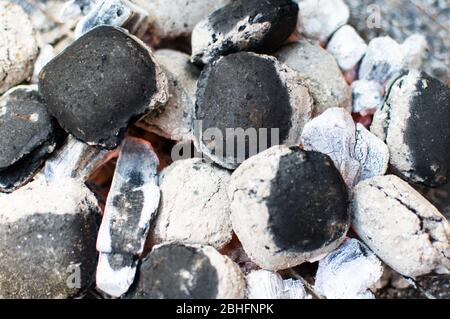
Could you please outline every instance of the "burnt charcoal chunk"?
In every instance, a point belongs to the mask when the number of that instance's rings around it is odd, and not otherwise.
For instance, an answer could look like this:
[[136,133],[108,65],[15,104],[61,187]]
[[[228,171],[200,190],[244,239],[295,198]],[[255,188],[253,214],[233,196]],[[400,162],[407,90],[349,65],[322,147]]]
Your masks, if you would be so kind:
[[375,113],[374,119],[371,129],[378,136],[385,141],[389,148],[390,154],[390,163],[396,173],[408,181],[424,184],[432,187],[445,184],[449,181],[450,175],[450,90],[446,85],[422,72],[411,70],[396,80],[390,89],[383,107]]
[[152,58],[150,51],[145,46],[121,29],[107,26],[99,26],[81,37],[45,66],[40,74],[39,83],[39,90],[43,96],[51,113],[55,116],[62,127],[77,138],[91,145],[96,145],[108,148],[115,148],[120,141],[123,132],[130,124],[155,107],[155,99],[161,98],[159,90],[160,73]]
[[[202,127],[200,146],[202,150],[218,163],[226,168],[234,168],[244,159],[248,158],[251,154],[252,142],[260,147],[260,129],[267,129],[267,141],[262,141],[265,147],[289,142],[297,143],[298,139],[292,137],[291,133],[300,134],[311,113],[311,107],[312,101],[306,87],[299,85],[300,81],[297,77],[297,73],[280,64],[270,57],[242,52],[223,57],[206,67],[201,73],[198,83],[195,119],[201,121]],[[236,137],[226,132],[229,128],[246,130],[251,129],[257,130],[257,143],[247,138],[242,146]],[[205,132],[209,129],[219,130],[223,138],[213,139]],[[241,159],[238,153],[239,148],[244,148],[245,158]],[[277,138],[272,139],[274,130],[278,130]],[[216,152],[222,149],[222,154]]]
[[334,166],[332,161],[327,155],[316,152],[306,152],[296,146],[290,147],[280,145],[271,148],[245,161],[232,175],[228,192],[231,202],[231,218],[234,230],[246,252],[255,263],[262,268],[276,271],[293,267],[307,261],[311,261],[337,248],[345,237],[350,225],[350,217],[347,188],[339,172]]
[[[270,193],[266,204],[270,214],[268,224],[275,243],[282,250],[288,250],[296,252],[312,251],[338,240],[347,231],[349,218],[348,205],[348,197],[345,183],[328,156],[317,152],[304,152],[294,146],[291,153],[280,157],[277,174],[271,182]],[[303,161],[298,161],[300,153],[303,157]],[[297,186],[292,187],[293,183]]]
[[[219,281],[217,270],[211,263],[207,255],[195,248],[181,245],[167,245],[157,249],[144,259],[140,267],[138,283],[134,289],[128,296],[129,298],[156,299],[168,298],[169,299],[209,299],[217,297]],[[188,276],[192,276],[191,280]]]
[[0,191],[7,192],[11,191],[20,186],[33,176],[36,171],[57,145],[64,138],[64,133],[60,128],[47,110],[46,106],[36,90],[31,86],[20,86],[7,92],[0,100]]
[[256,0],[237,0],[219,9],[212,13],[195,27],[192,36],[192,47],[193,55],[192,60],[197,63],[202,63],[207,64],[219,56],[241,51],[268,52],[275,50],[289,37],[294,30],[297,22],[298,10],[298,6],[294,1],[288,0],[268,0],[264,1]]

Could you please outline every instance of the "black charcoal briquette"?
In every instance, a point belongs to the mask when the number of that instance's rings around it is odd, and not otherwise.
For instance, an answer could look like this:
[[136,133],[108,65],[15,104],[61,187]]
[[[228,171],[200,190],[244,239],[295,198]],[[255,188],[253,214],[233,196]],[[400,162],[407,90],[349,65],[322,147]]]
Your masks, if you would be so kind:
[[45,66],[40,74],[39,83],[39,90],[46,102],[51,113],[55,116],[62,127],[77,138],[91,145],[97,145],[111,149],[117,146],[125,129],[143,115],[157,108],[167,100],[167,80],[155,62],[151,52],[143,43],[122,29],[108,26],[99,26],[84,35],[67,48],[59,55]]
[[[221,166],[231,169],[235,168],[244,160],[250,156],[271,146],[281,144],[299,144],[302,129],[311,116],[312,110],[312,99],[297,72],[282,64],[272,57],[244,52],[240,52],[223,57],[208,65],[201,73],[197,86],[195,118],[197,120],[195,130],[195,137],[199,147],[204,153]],[[244,132],[249,134],[246,139]]]
[[34,175],[36,171],[55,148],[64,136],[64,132],[59,127],[48,111],[42,99],[34,86],[18,86],[5,93],[0,99],[0,191],[9,192],[19,187]]
[[168,245],[157,246],[142,262],[139,269],[138,281],[126,297],[140,299],[240,299],[245,296],[245,279],[238,266],[227,257],[222,255],[210,246],[189,246],[178,244],[166,244]]
[[219,56],[241,51],[251,51],[264,53],[272,51],[278,48],[292,33],[296,27],[298,11],[298,6],[294,1],[288,0],[237,0],[219,9],[212,13],[205,19],[197,24],[192,33],[192,62],[207,64]]
[[350,224],[350,215],[348,209],[348,195],[345,183],[329,157],[321,153],[303,151],[297,147],[275,146],[247,160],[232,174],[229,190],[229,195],[231,202],[231,216],[233,228],[250,258],[264,269],[273,270],[286,269],[314,259],[335,249],[343,240]]
[[61,179],[55,182],[35,181],[10,194],[0,197],[0,298],[68,298],[80,296],[93,281],[97,257],[95,247],[100,210],[95,197],[79,180]]
[[450,178],[450,90],[446,85],[422,72],[412,70],[397,79],[390,89],[384,106],[375,113],[371,131],[387,143],[390,153],[390,163],[398,174],[407,180],[432,186],[442,185],[448,182]]

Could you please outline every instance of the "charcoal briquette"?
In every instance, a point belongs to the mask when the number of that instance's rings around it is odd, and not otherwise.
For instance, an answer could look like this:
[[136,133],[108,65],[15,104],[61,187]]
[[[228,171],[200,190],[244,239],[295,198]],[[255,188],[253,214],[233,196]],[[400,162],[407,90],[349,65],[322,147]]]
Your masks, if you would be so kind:
[[0,197],[0,298],[66,298],[79,297],[86,290],[93,280],[96,263],[96,255],[95,244],[100,212],[95,196],[79,181],[67,179],[62,179],[57,182],[51,183],[35,181],[10,194]]
[[273,270],[286,269],[317,258],[335,249],[343,240],[350,224],[347,188],[340,174],[329,157],[321,153],[304,151],[297,147],[275,146],[245,161],[232,175],[229,190],[229,195],[231,202],[231,217],[234,230],[250,258],[264,269]]
[[[240,52],[223,57],[208,65],[201,73],[197,86],[195,120],[200,121],[201,131],[195,134],[196,141],[198,148],[214,161],[223,167],[231,169],[235,168],[245,159],[256,152],[278,144],[298,144],[303,127],[310,118],[312,111],[312,99],[297,72],[282,64],[272,57],[244,52]],[[230,129],[253,130],[256,136],[256,140],[247,139],[240,142],[238,132],[230,133]],[[209,129],[213,130],[222,136],[210,136],[206,134]]]
[[436,186],[446,184],[450,177],[450,125],[448,120],[450,116],[450,90],[446,85],[422,72],[411,70],[396,80],[388,93],[384,106],[375,113],[371,131],[383,140],[388,145],[391,155],[390,163],[396,172],[409,181],[420,183],[430,186]]
[[244,51],[252,51],[262,53],[270,52],[278,48],[291,34],[294,30],[297,22],[298,9],[298,5],[294,2],[290,0],[268,0],[264,1],[254,0],[236,0],[212,13],[205,19],[198,23],[194,29],[192,35],[192,61],[198,63],[206,64],[220,56],[235,52]]
[[245,279],[237,264],[227,257],[222,255],[210,246],[190,246],[179,244],[169,244],[155,247],[152,251],[142,262],[138,271],[138,280],[127,295],[127,298],[140,299],[160,299],[164,298],[173,299],[243,299],[245,294]]
[[21,186],[32,177],[64,137],[64,133],[50,114],[45,104],[37,91],[35,86],[18,86],[6,92],[0,99],[0,138],[2,142],[0,145],[0,191],[9,192]]
[[95,145],[111,149],[118,145],[126,128],[147,113],[157,108],[167,100],[167,79],[156,63],[150,50],[141,41],[119,28],[107,26],[98,26],[77,40],[44,67],[40,74],[39,89],[50,111],[55,117],[63,128],[77,138],[91,145]]
[[304,287],[300,280],[288,279],[283,280],[280,274],[275,272],[261,269],[250,272],[246,277],[247,287],[247,299],[306,299],[307,295]]

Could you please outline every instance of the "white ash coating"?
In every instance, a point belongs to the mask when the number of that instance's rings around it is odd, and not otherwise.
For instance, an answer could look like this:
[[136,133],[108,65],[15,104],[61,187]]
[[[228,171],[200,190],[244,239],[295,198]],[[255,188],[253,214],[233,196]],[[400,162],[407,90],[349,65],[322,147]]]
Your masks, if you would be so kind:
[[379,37],[371,40],[368,45],[366,54],[363,59],[359,69],[359,80],[377,81],[382,86],[392,77],[398,74],[401,70],[404,64],[404,53],[400,44],[391,38],[387,36],[385,37]]
[[351,70],[355,67],[365,54],[367,49],[367,45],[365,42],[353,27],[349,25],[344,25],[335,32],[328,43],[327,47],[327,51],[331,53],[336,60],[338,64],[343,71],[347,71]]
[[75,38],[78,38],[92,29],[99,25],[109,25],[119,27],[123,27],[133,34],[137,34],[138,36],[143,35],[146,26],[147,12],[129,1],[125,0],[101,0],[94,4],[87,15],[78,22],[74,32],[75,34]]
[[266,270],[256,270],[251,272],[246,276],[247,288],[247,299],[307,299],[307,294],[303,285],[299,280],[288,279],[284,280],[282,278],[278,273]]
[[374,113],[383,106],[384,100],[382,93],[382,88],[380,84],[374,81],[359,80],[352,82],[351,86],[352,92],[353,106],[352,113],[359,113],[363,116],[369,115]]
[[390,153],[390,162],[395,168],[407,177],[418,182],[423,180],[414,174],[414,162],[412,153],[409,146],[405,140],[408,119],[411,115],[409,106],[416,92],[416,84],[420,77],[420,72],[416,71],[410,71],[408,75],[397,79],[391,88],[387,98],[383,106],[375,113],[370,130],[388,145]]
[[231,0],[169,0],[132,0],[137,4],[143,8],[148,12],[148,30],[151,34],[161,38],[174,38],[182,36],[189,36],[197,23],[209,15],[209,14],[231,2]]
[[339,170],[348,187],[351,188],[359,182],[359,181],[380,175],[384,175],[387,169],[389,160],[389,151],[387,146],[381,140],[371,133],[360,124],[356,126],[350,114],[344,110],[339,108],[330,108],[321,115],[315,118],[306,125],[302,134],[302,144],[305,150],[316,151],[326,154],[332,159],[335,165]]
[[374,295],[371,291],[380,279],[383,273],[383,267],[381,262],[372,251],[371,251],[362,243],[355,239],[349,239],[336,250],[320,261],[315,281],[315,291],[328,299],[374,299]]
[[56,56],[56,54],[55,50],[52,45],[48,44],[46,44],[40,48],[40,51],[38,56],[35,62],[34,67],[32,78],[31,82],[34,84],[37,84],[39,80],[39,74],[43,67],[51,60]]
[[304,82],[314,100],[314,115],[318,115],[322,113],[327,109],[333,107],[340,107],[345,109],[350,112],[352,107],[351,98],[351,91],[342,74],[342,73],[333,56],[319,46],[311,44],[306,41],[299,43],[295,43],[285,46],[274,54],[280,61],[296,71]]
[[204,162],[199,158],[176,161],[163,171],[160,176],[161,201],[157,215],[155,219],[154,234],[157,242],[166,242],[170,241],[193,244],[205,244],[213,246],[218,249],[223,247],[231,240],[232,230],[230,216],[229,201],[226,190],[230,177],[230,173],[213,165]]
[[303,1],[297,0],[299,7],[299,15],[297,25],[297,30],[302,34],[308,38],[324,42],[340,27],[344,25],[348,22],[350,15],[350,10],[343,0],[305,0]]
[[97,288],[111,296],[115,297],[119,297],[127,292],[134,281],[137,267],[137,260],[130,259],[130,263],[127,265],[117,269],[110,264],[109,258],[113,257],[115,256],[107,253],[100,252],[97,266],[96,277],[96,284]]
[[[274,146],[248,159],[239,166],[232,175],[228,189],[229,197],[231,201],[231,218],[234,231],[238,237],[245,251],[252,261],[262,268],[275,271],[293,267],[307,261],[313,261],[338,247],[344,238],[345,234],[333,241],[329,241],[314,249],[305,249],[298,251],[280,248],[276,236],[269,229],[272,222],[271,210],[267,203],[271,195],[272,181],[276,179],[280,166],[280,161],[283,157],[292,153],[292,149],[284,145]],[[292,187],[296,187],[295,182],[291,181]],[[305,157],[298,160],[306,161]],[[299,225],[299,231],[301,231],[301,225]]]
[[157,211],[160,199],[160,190],[157,184],[157,169],[159,165],[159,160],[150,143],[142,139],[130,137],[126,137],[120,147],[120,152],[110,190],[108,196],[102,221],[97,238],[97,251],[108,253],[124,253],[139,256],[143,251],[151,220]]
[[403,62],[406,69],[414,69],[418,70],[421,69],[422,65],[428,49],[428,44],[426,38],[421,34],[414,34],[405,39],[401,46],[403,52],[404,58]]
[[34,28],[29,17],[20,6],[9,2],[0,1],[0,91],[0,95],[10,88],[19,83],[30,78],[33,71],[33,66],[38,54],[38,47]]
[[155,52],[155,57],[168,79],[169,93],[169,99],[167,104],[156,111],[151,113],[142,119],[137,125],[147,130],[155,133],[169,139],[177,141],[186,141],[193,140],[193,123],[195,100],[196,85],[199,73],[198,69],[190,63],[190,56],[184,53],[178,51],[167,49],[162,49]]
[[[250,23],[251,17],[247,16],[241,20],[228,32],[226,34],[215,32],[213,27],[209,19],[205,19],[198,23],[195,27],[192,34],[192,61],[200,61],[204,64],[208,64],[217,57],[216,51],[220,51],[221,47],[223,47],[225,43],[233,43],[239,51],[244,50],[252,43],[256,43],[262,40],[270,29],[271,27],[271,23],[267,21],[260,23]],[[238,31],[243,27],[247,34],[251,34],[251,37],[246,37]]]
[[404,181],[393,175],[386,175],[362,182],[355,187],[352,203],[353,225],[356,232],[365,243],[389,266],[401,274],[412,278],[434,272],[448,274],[450,266],[450,227],[448,222],[435,207]]

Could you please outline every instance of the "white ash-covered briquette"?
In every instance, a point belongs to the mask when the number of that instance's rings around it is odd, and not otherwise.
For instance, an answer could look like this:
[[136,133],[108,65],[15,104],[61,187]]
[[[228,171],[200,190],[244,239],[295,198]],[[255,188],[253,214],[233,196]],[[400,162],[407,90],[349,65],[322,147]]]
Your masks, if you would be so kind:
[[372,251],[359,241],[355,239],[349,239],[336,250],[327,255],[324,259],[320,260],[315,280],[315,291],[328,299],[374,299],[374,295],[372,291],[383,274],[383,267],[381,262]]
[[282,45],[285,40],[291,35],[295,28],[298,14],[298,7],[296,3],[290,0],[268,0],[264,1],[256,0],[235,0],[229,4],[215,11],[196,25],[192,33],[192,62],[207,64],[220,56],[235,52],[244,51],[252,51],[262,53],[266,53],[275,50]]
[[157,182],[157,171],[159,163],[158,158],[149,142],[138,138],[126,137],[120,147],[120,152],[110,191],[108,196],[102,221],[97,239],[97,248],[101,257],[97,268],[96,283],[99,289],[115,297],[119,297],[127,291],[133,280],[138,258],[142,253],[151,221],[157,210],[160,199],[160,192]]
[[93,6],[101,0],[70,0],[66,1],[61,10],[60,15],[60,20],[65,21],[79,18],[80,16],[84,16],[88,14],[91,10]]
[[126,28],[131,34],[141,35],[145,32],[146,26],[147,12],[133,3],[127,0],[101,0],[95,4],[86,16],[79,21],[75,29],[75,37],[78,38],[99,25],[108,25]]
[[357,234],[370,249],[389,266],[404,276],[415,277],[434,272],[446,274],[450,273],[450,227],[448,222],[435,207],[404,181],[393,175],[385,175],[361,182],[355,187],[352,202],[353,227]]
[[79,139],[90,145],[96,145],[111,149],[118,145],[126,128],[145,114],[158,108],[167,101],[167,79],[156,63],[150,50],[138,39],[128,34],[124,29],[108,26],[98,26],[78,39],[44,67],[40,74],[39,83],[39,89],[50,111],[64,129]]
[[360,124],[355,124],[350,113],[340,108],[331,108],[326,111],[306,124],[302,134],[302,144],[304,149],[308,151],[315,151],[323,153],[330,157],[340,172],[348,187],[351,188],[359,182],[359,181],[380,175],[384,175],[388,167],[389,157],[389,151],[386,144]]
[[318,45],[314,45],[306,41],[289,44],[280,49],[275,55],[281,62],[298,72],[307,87],[314,100],[314,114],[319,115],[329,108],[336,107],[344,108],[350,112],[352,107],[351,96],[351,90],[333,56]]
[[382,93],[383,89],[379,83],[374,81],[358,80],[351,83],[353,105],[352,108],[352,112],[361,114],[363,116],[371,115],[372,114],[383,106],[384,100]]
[[245,295],[245,278],[237,264],[227,257],[222,255],[210,246],[173,244],[155,246],[152,251],[141,263],[138,270],[137,282],[125,297],[135,299],[243,299]]
[[411,70],[396,80],[388,93],[385,103],[382,108],[375,113],[371,131],[387,143],[391,154],[390,163],[398,174],[412,182],[421,183],[431,186],[446,184],[450,177],[450,127],[448,119],[450,118],[450,90],[446,85],[422,72]]
[[403,66],[403,52],[401,46],[396,41],[389,37],[385,36],[376,38],[370,41],[367,48],[367,52],[362,61],[359,70],[359,80],[375,81],[381,85],[384,85],[392,76],[396,76],[401,70]]
[[288,279],[284,280],[282,278],[278,273],[266,270],[256,270],[251,272],[246,276],[247,288],[247,299],[307,299],[307,294],[303,285],[299,280]]
[[321,42],[326,42],[331,35],[340,27],[346,24],[349,20],[350,12],[348,7],[343,0],[295,0],[299,6],[299,13],[297,25],[297,31],[310,39],[317,40]]
[[159,38],[166,39],[171,39],[183,36],[189,36],[197,23],[208,16],[209,14],[230,3],[233,0],[173,0],[169,1],[165,0],[132,0],[137,4],[143,8],[148,12],[148,32]]
[[227,193],[227,189],[230,177],[230,173],[226,170],[205,162],[200,158],[175,161],[160,174],[161,201],[155,222],[154,235],[156,242],[178,242],[192,244],[203,244],[212,246],[219,249],[226,245],[232,239],[232,229],[230,217],[230,204]]
[[33,65],[39,52],[34,29],[29,17],[18,4],[2,1],[0,3],[0,95],[14,86],[31,77],[33,70]]
[[366,52],[367,48],[367,44],[356,31],[352,26],[348,25],[344,25],[335,32],[331,38],[327,45],[327,51],[331,53],[336,60],[338,64],[343,71],[349,71],[355,68],[360,60],[362,59]]
[[415,69],[420,70],[422,66],[423,61],[426,56],[428,48],[428,43],[425,37],[421,34],[414,34],[405,39],[401,46],[404,56],[404,67],[407,69]]
[[92,282],[94,277],[97,257],[95,247],[100,211],[97,201],[93,193],[79,181],[71,179],[60,179],[52,183],[34,181],[10,194],[0,197],[0,298],[68,298],[80,296]]
[[17,86],[6,92],[0,99],[0,192],[10,192],[16,189],[28,181],[42,165],[47,157],[51,154],[65,136],[65,134],[59,127],[55,120],[49,113],[35,86]]
[[348,197],[346,185],[332,161],[328,156],[320,153],[303,151],[298,147],[276,146],[246,160],[232,175],[228,191],[231,202],[231,217],[233,228],[247,253],[254,262],[264,269],[271,270],[286,269],[317,258],[334,250],[344,239],[350,224],[350,214],[348,208]]
[[177,141],[189,141],[193,140],[194,115],[195,103],[195,95],[197,86],[197,82],[200,72],[198,68],[190,63],[190,56],[181,52],[168,49],[162,49],[155,52],[155,57],[168,79],[169,93],[169,98],[168,102],[165,106],[158,110],[149,114],[137,123],[138,126],[169,139]]
[[[201,73],[197,86],[195,120],[201,121],[201,131],[195,134],[197,147],[214,161],[225,168],[234,169],[244,160],[250,156],[271,146],[281,144],[297,145],[300,141],[300,135],[304,125],[311,117],[313,101],[299,74],[295,71],[280,63],[273,57],[244,52],[240,52],[223,57],[206,66]],[[244,134],[249,134],[247,139]]]

